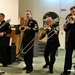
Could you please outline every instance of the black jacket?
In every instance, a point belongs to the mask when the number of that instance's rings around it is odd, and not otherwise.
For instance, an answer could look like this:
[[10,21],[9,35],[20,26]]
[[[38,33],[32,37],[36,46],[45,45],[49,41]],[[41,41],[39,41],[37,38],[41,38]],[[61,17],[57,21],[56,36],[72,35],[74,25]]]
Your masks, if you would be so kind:
[[[7,44],[7,41],[8,40],[6,35],[8,34],[11,33],[11,27],[10,27],[10,24],[8,23],[7,22],[5,23],[5,20],[0,24],[0,32],[4,32],[4,35],[3,36],[0,36],[0,45],[6,45]],[[4,23],[5,23],[5,24]],[[4,25],[3,24],[4,24]],[[2,26],[3,25],[3,26]]]
[[69,31],[69,33],[67,45],[74,46],[75,46],[75,23],[72,24],[68,23],[66,28],[64,29],[66,33],[67,32]]
[[24,35],[24,37],[34,37],[35,36],[35,32],[38,32],[38,26],[37,22],[33,19],[31,19],[33,18],[29,19],[27,26],[31,28],[27,30],[25,30]]
[[[59,47],[60,46],[59,42],[58,33],[59,35],[59,27],[58,27],[59,23],[57,22],[56,24],[52,25],[50,32],[48,29],[46,29],[46,34],[42,34],[44,35],[41,37],[41,39],[45,37],[45,36],[47,33],[48,40],[47,38],[47,43],[49,43],[49,46],[54,47]],[[55,34],[54,29],[58,32]],[[55,29],[57,26],[58,29]]]

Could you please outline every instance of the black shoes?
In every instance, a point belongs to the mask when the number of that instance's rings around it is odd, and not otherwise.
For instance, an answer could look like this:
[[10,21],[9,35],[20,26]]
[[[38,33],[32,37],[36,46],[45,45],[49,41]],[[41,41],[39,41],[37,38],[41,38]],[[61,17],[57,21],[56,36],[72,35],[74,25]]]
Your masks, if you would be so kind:
[[26,70],[26,67],[24,67],[23,70]]
[[45,64],[43,67],[44,68],[46,68],[50,65]]
[[70,75],[70,73],[68,73],[62,72],[61,75]]
[[26,73],[30,73],[34,70],[27,70]]
[[33,67],[32,69],[27,69],[27,67],[24,67],[23,70],[26,70],[26,73],[31,73],[33,71]]
[[49,70],[49,73],[53,74],[53,70]]
[[3,67],[7,67],[8,65],[7,64],[3,64]]
[[33,70],[33,68],[29,69],[26,67],[24,67],[23,70],[26,70],[26,73],[31,73]]

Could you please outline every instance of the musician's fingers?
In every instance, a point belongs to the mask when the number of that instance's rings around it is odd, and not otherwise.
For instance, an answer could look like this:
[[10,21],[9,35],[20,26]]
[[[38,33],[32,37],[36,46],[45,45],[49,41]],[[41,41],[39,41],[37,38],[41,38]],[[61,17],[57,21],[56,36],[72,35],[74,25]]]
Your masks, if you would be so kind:
[[63,26],[63,28],[66,28],[66,22]]

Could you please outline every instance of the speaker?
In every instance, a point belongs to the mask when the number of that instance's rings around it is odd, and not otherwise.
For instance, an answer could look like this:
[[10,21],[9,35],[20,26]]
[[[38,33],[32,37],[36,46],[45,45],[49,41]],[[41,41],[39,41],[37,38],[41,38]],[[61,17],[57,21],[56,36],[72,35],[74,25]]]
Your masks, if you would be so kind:
[[12,46],[8,46],[7,50],[8,48],[7,52],[8,50],[7,54],[8,58],[7,57],[8,63],[9,64],[11,64],[15,62],[16,60],[16,45],[14,44],[10,45]]

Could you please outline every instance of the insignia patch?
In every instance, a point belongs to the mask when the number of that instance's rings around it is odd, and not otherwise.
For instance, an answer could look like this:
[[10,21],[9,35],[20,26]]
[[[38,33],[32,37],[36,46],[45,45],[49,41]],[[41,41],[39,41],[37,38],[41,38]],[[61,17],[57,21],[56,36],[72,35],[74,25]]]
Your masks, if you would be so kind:
[[35,24],[35,27],[33,28],[38,28]]
[[28,22],[31,23],[33,23],[33,21]]
[[32,23],[29,23],[29,27],[31,24]]
[[33,30],[36,30],[36,28],[33,28]]

